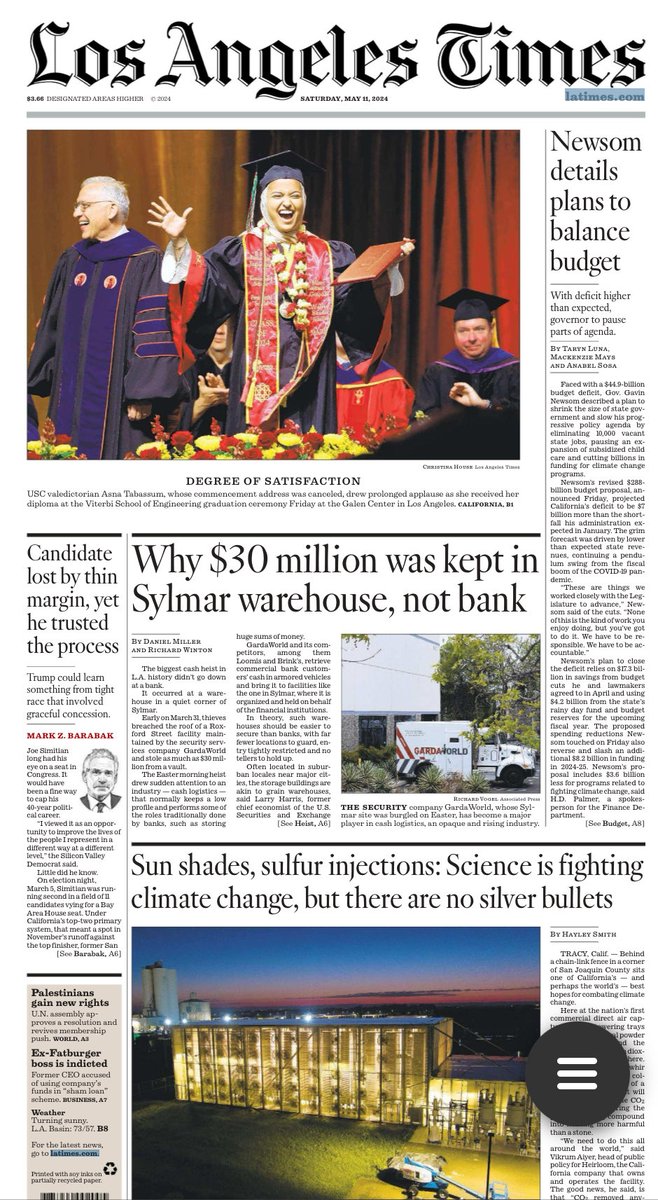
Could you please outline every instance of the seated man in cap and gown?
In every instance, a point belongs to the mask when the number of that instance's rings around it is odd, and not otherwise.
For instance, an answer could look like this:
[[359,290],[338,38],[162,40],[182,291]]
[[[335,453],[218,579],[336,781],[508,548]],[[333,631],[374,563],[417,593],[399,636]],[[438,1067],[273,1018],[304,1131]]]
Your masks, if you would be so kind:
[[[290,418],[305,431],[332,432],[337,429],[335,336],[338,332],[353,365],[364,371],[384,352],[380,336],[385,321],[371,283],[334,286],[334,280],[355,258],[353,250],[343,242],[326,241],[307,231],[303,223],[306,202],[304,175],[322,170],[290,150],[243,165],[256,172],[247,229],[237,237],[226,237],[203,255],[191,249],[184,234],[189,208],[179,217],[162,197],[150,207],[151,224],[162,228],[171,237],[163,265],[163,279],[170,284],[170,311],[183,367],[189,366],[200,349],[207,347],[217,326],[230,315],[237,314],[226,430],[231,435],[250,427],[275,428]],[[390,269],[392,294],[403,289],[397,267]],[[254,225],[253,216],[257,189],[260,193],[261,219]],[[413,249],[413,243],[403,241],[401,258]]]
[[508,300],[465,287],[438,303],[454,310],[454,348],[426,368],[416,394],[416,409],[430,415],[441,409],[454,410],[456,406],[478,409],[518,408],[520,399],[520,375],[518,358],[494,344],[496,339],[494,312]]
[[213,419],[221,432],[225,431],[233,346],[232,322],[226,321],[217,327],[212,341],[205,354],[201,355],[185,373],[190,391],[190,399],[180,407],[179,429],[188,430],[196,437],[211,433]]

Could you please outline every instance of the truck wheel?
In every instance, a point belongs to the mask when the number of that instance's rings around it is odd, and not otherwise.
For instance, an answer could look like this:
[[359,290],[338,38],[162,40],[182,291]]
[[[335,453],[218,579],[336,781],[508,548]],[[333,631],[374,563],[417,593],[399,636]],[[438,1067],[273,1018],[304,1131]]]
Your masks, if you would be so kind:
[[416,779],[421,778],[425,774],[432,764],[427,761],[421,761],[415,769],[414,774]]
[[504,769],[501,773],[500,777],[500,781],[507,786],[517,787],[523,783],[526,777],[525,771],[519,766],[512,764]]

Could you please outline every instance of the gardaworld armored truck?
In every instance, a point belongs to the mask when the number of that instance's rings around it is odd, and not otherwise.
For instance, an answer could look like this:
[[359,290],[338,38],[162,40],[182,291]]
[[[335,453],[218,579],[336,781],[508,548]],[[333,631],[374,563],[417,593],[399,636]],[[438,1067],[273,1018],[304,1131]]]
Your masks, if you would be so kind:
[[518,787],[529,777],[535,774],[536,764],[534,751],[527,746],[503,741],[497,736],[484,736],[477,753],[477,761],[473,763],[473,746],[468,734],[470,725],[466,721],[404,722],[396,725],[396,751],[397,773],[399,778],[416,779],[432,764],[446,773],[456,773],[466,778],[477,768],[490,782],[503,786]]

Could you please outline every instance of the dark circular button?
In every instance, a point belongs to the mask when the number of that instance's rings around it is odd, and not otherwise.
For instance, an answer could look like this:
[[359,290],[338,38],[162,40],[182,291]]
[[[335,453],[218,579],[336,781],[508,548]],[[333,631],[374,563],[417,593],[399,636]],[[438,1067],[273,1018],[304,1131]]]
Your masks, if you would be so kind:
[[630,1073],[629,1063],[623,1045],[608,1031],[595,1023],[576,1021],[557,1025],[540,1037],[531,1050],[526,1064],[526,1081],[529,1094],[539,1110],[553,1120],[568,1125],[590,1125],[609,1117],[622,1101],[628,1088]]

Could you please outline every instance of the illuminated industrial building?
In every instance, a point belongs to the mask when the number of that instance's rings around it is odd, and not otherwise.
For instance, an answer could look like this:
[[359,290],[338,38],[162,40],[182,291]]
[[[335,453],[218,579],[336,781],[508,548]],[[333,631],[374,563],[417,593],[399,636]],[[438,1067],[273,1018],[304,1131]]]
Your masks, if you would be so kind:
[[429,1085],[427,1122],[433,1131],[433,1139],[444,1144],[460,1144],[467,1146],[486,1145],[486,1135],[491,1129],[499,1140],[530,1152],[538,1148],[540,1128],[539,1113],[529,1097],[525,1083],[525,1060],[521,1058],[497,1057],[482,1057],[478,1055],[452,1055],[440,1065]]
[[181,1100],[392,1123],[422,1122],[427,1109],[429,1076],[449,1057],[452,1041],[451,1019],[406,1017],[400,1018],[313,1018],[309,1022],[237,1019],[224,1022],[172,1028],[172,1042],[176,1098]]
[[524,1060],[452,1056],[453,1023],[450,1018],[406,1017],[375,1018],[237,1019],[228,1017],[221,1021],[171,1028],[176,1100],[396,1124],[421,1124],[433,1127],[437,1140],[473,1145],[491,1128],[499,1138],[532,1148],[538,1136],[538,1115],[523,1084]]

